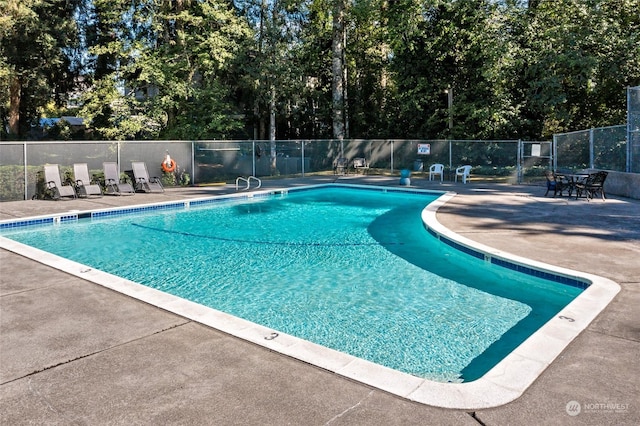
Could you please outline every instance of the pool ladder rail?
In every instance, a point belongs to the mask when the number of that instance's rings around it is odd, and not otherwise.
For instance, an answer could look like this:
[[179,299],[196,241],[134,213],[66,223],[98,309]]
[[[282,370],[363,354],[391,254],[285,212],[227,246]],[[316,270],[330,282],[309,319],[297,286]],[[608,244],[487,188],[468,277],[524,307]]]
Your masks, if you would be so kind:
[[253,189],[259,189],[261,186],[261,180],[258,178],[254,176],[249,176],[246,178],[239,176],[236,180],[236,192],[239,188],[239,184],[242,180],[242,182],[246,182],[246,187],[241,190],[249,190],[251,185],[251,181],[252,179],[256,181],[258,185]]

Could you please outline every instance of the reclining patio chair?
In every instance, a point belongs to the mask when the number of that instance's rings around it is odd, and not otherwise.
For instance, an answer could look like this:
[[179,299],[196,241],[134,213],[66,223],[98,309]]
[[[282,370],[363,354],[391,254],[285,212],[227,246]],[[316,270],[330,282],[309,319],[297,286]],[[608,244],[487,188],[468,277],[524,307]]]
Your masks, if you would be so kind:
[[109,195],[122,195],[124,194],[133,195],[135,191],[130,183],[120,181],[120,175],[118,169],[117,163],[113,162],[103,162],[103,168],[105,180],[105,193]]
[[45,184],[45,196],[55,200],[57,200],[63,197],[67,197],[76,198],[76,192],[72,185],[63,185],[61,181],[61,177],[58,164],[48,164],[44,166]]
[[74,177],[75,179],[77,196],[85,198],[92,195],[96,195],[102,197],[102,190],[100,186],[92,181],[89,177],[89,172],[88,167],[86,163],[75,163],[73,167],[74,167]]
[[604,184],[608,174],[605,170],[590,174],[584,181],[575,184],[576,190],[576,198],[582,197],[584,195],[587,199],[588,202],[595,197],[599,192],[603,201],[607,198],[605,198]]
[[164,189],[159,178],[155,177],[150,178],[147,170],[146,163],[142,162],[132,162],[132,168],[135,180],[135,192],[164,192]]

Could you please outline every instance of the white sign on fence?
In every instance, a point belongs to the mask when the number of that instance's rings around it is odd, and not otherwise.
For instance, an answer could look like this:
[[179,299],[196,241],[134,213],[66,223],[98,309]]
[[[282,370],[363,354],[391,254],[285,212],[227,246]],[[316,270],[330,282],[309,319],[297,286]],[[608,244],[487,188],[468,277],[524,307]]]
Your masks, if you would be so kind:
[[534,157],[540,157],[541,155],[541,144],[532,144],[531,147],[531,156]]
[[430,155],[430,144],[418,144],[417,153],[417,154],[422,155]]

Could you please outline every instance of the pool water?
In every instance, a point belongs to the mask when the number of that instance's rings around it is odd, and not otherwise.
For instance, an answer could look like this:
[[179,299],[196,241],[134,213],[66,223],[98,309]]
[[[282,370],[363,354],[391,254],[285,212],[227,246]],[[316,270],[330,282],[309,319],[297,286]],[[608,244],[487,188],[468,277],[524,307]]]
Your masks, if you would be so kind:
[[421,221],[421,210],[439,195],[331,187],[250,199],[230,200],[203,207],[94,220],[84,219],[69,224],[7,231],[2,234],[14,240],[277,330],[413,375],[439,381],[473,381],[484,374],[582,291],[576,288],[514,272],[458,252],[427,233]]

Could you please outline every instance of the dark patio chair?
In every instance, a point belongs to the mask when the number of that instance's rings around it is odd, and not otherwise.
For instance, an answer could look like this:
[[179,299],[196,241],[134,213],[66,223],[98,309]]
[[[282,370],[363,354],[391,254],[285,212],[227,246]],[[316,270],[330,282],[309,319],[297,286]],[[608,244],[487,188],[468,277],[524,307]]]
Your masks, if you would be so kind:
[[584,196],[589,201],[599,194],[600,194],[603,201],[606,199],[605,194],[604,188],[604,184],[608,174],[605,170],[590,174],[584,181],[575,184],[576,190],[576,198]]
[[349,162],[347,158],[342,157],[335,160],[333,166],[334,175],[343,175],[347,173],[348,171],[348,164]]
[[545,173],[546,181],[546,191],[544,195],[546,197],[550,191],[553,191],[554,197],[559,194],[561,197],[564,190],[570,191],[569,183],[562,179],[562,177],[557,175],[548,169]]

